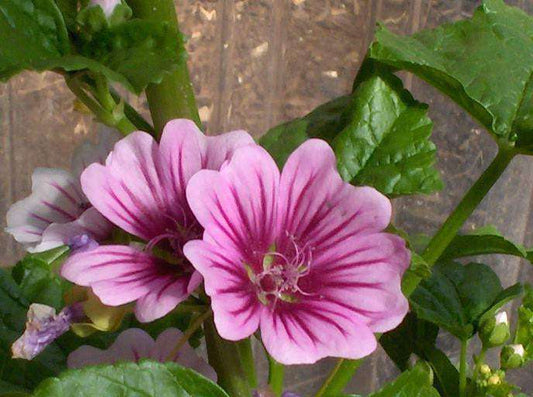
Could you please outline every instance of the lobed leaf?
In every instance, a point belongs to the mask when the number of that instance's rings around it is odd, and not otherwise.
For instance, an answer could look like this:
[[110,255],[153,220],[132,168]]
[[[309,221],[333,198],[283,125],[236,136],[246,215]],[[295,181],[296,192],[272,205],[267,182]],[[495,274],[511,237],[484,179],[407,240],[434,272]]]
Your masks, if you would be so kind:
[[485,0],[470,19],[443,25],[435,29],[422,31],[406,38],[392,33],[382,26],[377,30],[375,43],[371,46],[370,53],[371,58],[396,68],[409,71],[436,87],[471,114],[497,138],[512,144],[516,141],[516,147],[523,151],[533,151],[533,18],[517,8],[508,6],[501,0]]
[[378,392],[373,393],[368,397],[439,397],[438,391],[432,387],[433,379],[433,375],[430,367],[425,362],[419,362],[414,368],[403,373],[394,381],[386,386]]
[[499,278],[491,268],[483,264],[471,263],[464,265],[453,262],[439,262],[433,269],[433,273],[431,277],[421,282],[419,286],[410,297],[411,304],[418,317],[431,322],[446,330],[462,340],[470,339],[475,333],[480,322],[484,316],[492,315],[507,302],[519,296],[522,290],[520,285],[515,285],[505,290],[502,288]]
[[144,360],[138,363],[124,363],[89,367],[64,372],[59,377],[46,380],[35,390],[34,397],[63,397],[70,396],[91,397],[95,396],[108,397],[135,397],[139,396],[168,397],[229,397],[226,393],[218,386],[203,376],[189,369],[184,368],[174,363],[161,363]]
[[360,72],[361,79],[351,95],[338,98],[319,107],[303,118],[294,120],[269,130],[259,141],[274,157],[281,167],[292,151],[308,138],[319,138],[328,141],[333,148],[337,157],[339,171],[344,180],[357,185],[371,185],[383,193],[393,196],[423,193],[430,193],[442,187],[442,182],[433,164],[435,160],[435,146],[429,139],[433,122],[427,117],[427,106],[418,102],[404,89],[400,80],[387,71],[367,62]]

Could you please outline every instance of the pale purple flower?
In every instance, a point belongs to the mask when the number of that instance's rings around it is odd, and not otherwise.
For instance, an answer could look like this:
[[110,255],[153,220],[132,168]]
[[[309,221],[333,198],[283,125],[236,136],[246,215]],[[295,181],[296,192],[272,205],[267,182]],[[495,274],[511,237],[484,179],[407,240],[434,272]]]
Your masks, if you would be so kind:
[[92,6],[100,6],[104,12],[105,16],[109,18],[112,14],[116,6],[117,6],[122,3],[121,0],[90,0],[89,4]]
[[62,276],[77,284],[90,287],[103,303],[110,306],[117,306],[136,301],[135,314],[141,322],[152,321],[165,315],[188,296],[201,283],[201,276],[195,271],[183,254],[182,248],[187,241],[200,237],[202,229],[191,212],[186,200],[185,189],[190,178],[201,169],[219,169],[237,147],[253,144],[253,138],[244,131],[236,131],[208,138],[189,120],[180,119],[169,122],[164,129],[160,145],[147,133],[135,132],[118,142],[104,165],[92,164],[81,176],[83,190],[94,207],[114,224],[145,241],[146,247],[119,245],[101,246],[90,251],[76,253],[67,260],[62,269]]
[[150,359],[161,362],[175,362],[183,366],[194,370],[213,380],[217,379],[215,371],[186,343],[174,354],[173,349],[180,341],[183,335],[178,329],[170,328],[162,332],[154,342],[150,335],[141,329],[132,328],[122,332],[111,346],[107,350],[103,350],[90,346],[85,345],[72,352],[68,357],[67,363],[69,368],[80,368],[91,365],[106,364],[113,364],[119,362],[137,362],[142,359]]
[[73,173],[59,169],[36,168],[32,176],[32,194],[11,206],[7,214],[7,231],[30,252],[42,252],[68,243],[73,239],[84,237],[91,241],[100,241],[106,238],[111,230],[111,224],[97,211],[91,207],[81,189],[79,178],[82,170],[88,165],[94,162],[103,162],[117,139],[116,131],[108,129],[101,129],[99,143],[95,144],[88,142],[83,143],[76,151],[72,163]]
[[408,303],[400,288],[401,278],[409,263],[410,256],[403,239],[383,232],[391,219],[391,205],[389,200],[373,188],[353,186],[342,181],[337,171],[334,152],[323,140],[309,140],[298,148],[289,158],[281,174],[270,155],[257,145],[238,149],[221,171],[200,171],[190,180],[187,190],[188,201],[194,214],[204,229],[203,240],[189,241],[184,248],[185,254],[204,279],[206,293],[210,296],[217,330],[224,339],[238,340],[248,337],[259,328],[264,345],[273,358],[284,364],[312,363],[328,355],[356,359],[368,355],[377,347],[374,333],[387,331],[400,324],[408,309]]
[[84,318],[83,310],[81,304],[76,304],[66,307],[57,315],[55,308],[42,304],[32,304],[28,310],[26,328],[22,336],[15,341],[12,346],[12,350],[13,358],[20,358],[28,360],[32,359],[40,353],[51,343],[63,334],[69,330],[71,323],[79,321]]

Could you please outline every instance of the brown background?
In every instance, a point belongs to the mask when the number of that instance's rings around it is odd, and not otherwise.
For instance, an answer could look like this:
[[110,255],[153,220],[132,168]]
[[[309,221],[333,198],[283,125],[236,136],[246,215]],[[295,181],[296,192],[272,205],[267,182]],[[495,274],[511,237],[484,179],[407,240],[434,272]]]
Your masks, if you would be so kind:
[[[190,67],[202,118],[210,134],[242,127],[258,136],[277,123],[302,115],[325,101],[348,92],[359,65],[372,38],[376,21],[382,21],[395,32],[406,34],[469,16],[480,2],[469,0],[303,0],[196,1],[176,0],[182,29],[189,38]],[[94,136],[96,128],[91,117],[74,112],[72,108],[73,98],[58,75],[50,74],[23,73],[0,87],[0,214],[4,215],[11,203],[27,195],[30,189],[30,175],[36,166],[69,168],[73,148],[83,140]],[[438,147],[438,166],[448,187],[442,192],[431,196],[404,198],[395,202],[396,222],[410,232],[433,232],[494,156],[496,147],[487,135],[458,107],[424,83],[410,76],[404,76],[406,84],[418,99],[430,104],[430,114],[435,123],[433,138]],[[533,218],[530,209],[533,186],[533,161],[517,157],[468,224],[468,228],[494,223],[508,238],[533,246]],[[367,393],[395,375],[393,367],[381,351],[368,360],[351,383],[352,391]],[[295,367],[288,370],[287,386],[294,391],[308,396],[326,376],[334,360],[325,360],[318,365]],[[506,286],[518,281],[533,281],[533,267],[515,258],[501,256],[487,260],[497,270]],[[23,253],[3,231],[0,235],[0,264],[9,266]],[[511,376],[533,396],[533,371],[531,366]],[[444,334],[440,341],[456,360],[458,346]],[[513,0],[508,2],[533,14],[533,0]],[[130,98],[134,105],[146,110],[144,99]]]

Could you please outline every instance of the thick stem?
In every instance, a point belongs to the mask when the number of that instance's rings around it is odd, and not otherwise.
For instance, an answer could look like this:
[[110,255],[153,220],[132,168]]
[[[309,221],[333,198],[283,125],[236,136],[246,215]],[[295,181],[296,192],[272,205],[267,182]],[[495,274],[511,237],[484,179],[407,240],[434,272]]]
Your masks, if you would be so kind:
[[276,397],[280,397],[283,391],[284,370],[284,366],[276,361],[269,355],[267,353],[269,364],[269,372],[268,383],[272,392],[273,392]]
[[251,342],[251,337],[235,343],[236,344],[241,358],[242,365],[248,381],[250,387],[253,389],[257,388],[257,379],[255,367],[254,357]]
[[[196,124],[200,126],[200,121],[198,113],[192,85],[190,79],[186,61],[182,61],[178,66],[177,70],[165,76],[160,84],[150,84],[146,90],[147,98],[155,129],[160,134],[164,126],[169,120],[177,118],[185,118],[193,120]],[[143,19],[167,22],[176,32],[176,40],[182,40],[179,30],[175,7],[173,0],[128,0],[128,4],[132,9],[135,16]]]
[[219,385],[225,389],[228,394],[233,397],[249,397],[252,395],[250,386],[248,384],[246,372],[243,367],[243,363],[241,357],[237,344],[222,339],[218,334],[215,328],[214,321],[211,319],[204,323],[204,330],[207,347],[209,363],[214,368],[217,373]]
[[505,170],[514,156],[515,151],[511,148],[501,146],[497,155],[489,166],[470,189],[436,234],[433,237],[423,253],[422,256],[430,266],[434,265],[464,224]]
[[314,397],[323,397],[341,395],[344,389],[353,376],[355,372],[363,362],[363,360],[353,360],[339,359],[336,365],[320,389]]
[[461,343],[461,348],[459,368],[459,397],[466,397],[467,375],[467,369],[468,367],[467,362],[467,358],[468,340],[462,340]]

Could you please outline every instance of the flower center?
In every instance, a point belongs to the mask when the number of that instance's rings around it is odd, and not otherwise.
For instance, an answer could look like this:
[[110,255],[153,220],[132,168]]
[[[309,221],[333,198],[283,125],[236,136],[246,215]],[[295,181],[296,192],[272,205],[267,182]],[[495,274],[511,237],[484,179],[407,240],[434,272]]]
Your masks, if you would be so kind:
[[313,248],[306,245],[302,247],[298,246],[294,238],[291,238],[292,248],[283,253],[276,251],[275,245],[272,246],[270,251],[263,255],[262,266],[259,266],[260,271],[254,271],[250,265],[245,264],[248,275],[256,291],[259,301],[265,305],[274,307],[279,300],[286,302],[293,303],[298,301],[301,295],[310,295],[310,293],[303,291],[299,283],[301,279],[310,273],[312,260],[312,254]]

